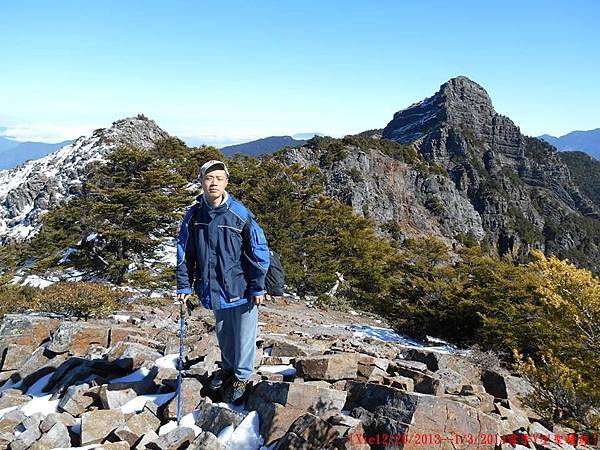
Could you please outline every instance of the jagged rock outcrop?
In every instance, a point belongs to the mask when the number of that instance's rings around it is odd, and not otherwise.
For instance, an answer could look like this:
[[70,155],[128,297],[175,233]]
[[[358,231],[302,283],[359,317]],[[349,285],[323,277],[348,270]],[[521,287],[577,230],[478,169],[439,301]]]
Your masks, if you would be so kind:
[[415,166],[401,161],[385,154],[373,143],[370,147],[360,148],[350,145],[346,156],[336,161],[332,166],[323,158],[326,151],[318,147],[305,146],[298,149],[290,149],[283,156],[285,163],[319,167],[326,178],[325,185],[326,193],[351,206],[357,214],[368,214],[380,227],[391,222],[402,223],[402,231],[405,236],[435,236],[451,244],[460,235],[472,234],[479,239],[483,238],[484,232],[480,216],[468,199],[461,195],[450,179],[442,174],[425,175]]
[[[585,261],[578,261],[597,271],[600,250],[594,243],[594,239],[584,227],[573,223],[567,217],[599,219],[598,210],[589,199],[580,193],[570,174],[569,170],[551,146],[536,139],[524,136],[512,121],[494,110],[491,99],[483,87],[463,75],[445,82],[436,94],[397,113],[383,130],[382,137],[401,143],[412,143],[427,159],[443,166],[448,172],[459,193],[468,198],[481,217],[483,227],[491,245],[502,253],[523,254],[533,247],[569,255],[568,250],[586,246]],[[547,243],[550,237],[546,232],[549,224],[560,224],[569,221],[569,226],[561,227],[564,236]]]
[[[510,119],[496,112],[485,89],[465,76],[452,79],[442,85],[437,93],[396,113],[384,129],[360,133],[354,137],[362,144],[358,146],[347,138],[339,142],[346,148],[332,160],[323,150],[310,143],[300,148],[287,151],[283,156],[285,163],[318,166],[325,176],[327,193],[352,206],[356,213],[370,215],[380,227],[392,221],[398,223],[404,235],[432,235],[450,243],[469,235],[503,254],[524,255],[534,248],[565,257],[596,272],[600,271],[600,249],[597,243],[600,236],[600,216],[597,206],[579,190],[567,167],[553,147],[535,138],[524,136]],[[387,139],[411,147],[439,170],[424,171],[422,165],[403,162],[401,158],[379,151]]]
[[43,158],[26,162],[13,169],[0,171],[0,243],[6,243],[10,241],[31,238],[39,229],[40,217],[48,210],[77,194],[83,180],[86,165],[94,161],[101,161],[107,152],[120,145],[138,146],[146,148],[153,146],[157,140],[170,136],[154,122],[142,115],[115,121],[109,129],[96,129],[90,137],[80,137],[74,142]]

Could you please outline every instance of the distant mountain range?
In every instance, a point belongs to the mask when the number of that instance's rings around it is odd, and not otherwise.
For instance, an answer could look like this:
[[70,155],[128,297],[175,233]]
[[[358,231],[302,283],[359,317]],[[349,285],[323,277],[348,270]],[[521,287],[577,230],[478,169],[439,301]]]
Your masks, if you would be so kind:
[[4,137],[0,137],[0,170],[13,168],[22,163],[28,160],[39,159],[75,141],[71,140],[56,143],[28,142],[23,142]]
[[546,134],[539,136],[539,138],[555,146],[558,150],[565,151],[581,151],[585,152],[599,160],[600,160],[600,128],[586,131],[574,131],[559,137],[557,137]]
[[227,146],[220,149],[226,156],[232,156],[237,153],[252,156],[257,156],[272,153],[285,147],[297,148],[303,145],[311,138],[316,135],[321,135],[318,133],[303,133],[292,136],[272,136],[255,140],[250,142]]

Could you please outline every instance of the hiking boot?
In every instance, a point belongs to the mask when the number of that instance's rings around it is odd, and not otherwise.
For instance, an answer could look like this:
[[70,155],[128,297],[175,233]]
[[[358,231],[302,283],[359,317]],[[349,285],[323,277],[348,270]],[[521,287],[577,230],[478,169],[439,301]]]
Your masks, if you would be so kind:
[[210,385],[211,389],[216,390],[223,386],[224,382],[225,384],[233,374],[232,370],[220,369],[213,375]]
[[226,400],[236,405],[241,404],[244,398],[249,382],[249,380],[241,380],[234,378],[229,388],[226,396]]

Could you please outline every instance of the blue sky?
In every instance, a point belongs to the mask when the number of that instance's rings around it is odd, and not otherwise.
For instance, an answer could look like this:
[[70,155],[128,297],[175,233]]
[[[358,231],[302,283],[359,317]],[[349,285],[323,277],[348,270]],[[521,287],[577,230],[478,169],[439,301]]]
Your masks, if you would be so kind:
[[561,134],[574,130],[600,128],[600,29],[600,2],[592,1],[392,1],[234,1],[79,1],[6,2],[0,16],[0,126],[7,127],[1,134],[27,139],[57,141],[85,134],[125,116],[144,113],[169,132],[196,143],[226,144],[271,135],[316,131],[337,136],[385,126],[395,112],[434,93],[442,83],[457,75],[466,75],[483,86],[492,98],[496,111],[512,118],[526,135]]

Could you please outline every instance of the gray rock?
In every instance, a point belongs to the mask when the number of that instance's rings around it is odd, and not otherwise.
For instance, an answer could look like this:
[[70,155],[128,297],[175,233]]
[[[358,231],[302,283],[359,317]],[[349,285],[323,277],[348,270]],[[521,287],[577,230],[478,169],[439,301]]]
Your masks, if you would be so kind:
[[96,410],[84,413],[81,418],[81,445],[83,446],[96,443],[100,443],[104,439],[114,430],[125,423],[124,413],[119,410]]
[[103,408],[108,409],[116,409],[123,405],[134,398],[138,395],[135,390],[130,388],[122,389],[116,389],[111,385],[105,385],[100,386],[99,395]]
[[208,403],[202,403],[198,409],[198,415],[195,424],[205,431],[208,431],[216,435],[224,428],[229,425],[234,425],[235,428],[240,424],[244,417],[244,416],[232,410]]
[[196,438],[193,429],[186,427],[178,427],[155,440],[146,444],[146,448],[157,450],[178,450],[187,447]]
[[68,413],[65,412],[61,413],[52,413],[48,414],[40,424],[40,430],[44,433],[48,432],[56,423],[61,423],[69,427],[73,426],[76,422],[73,416]]
[[329,389],[317,386],[299,383],[261,381],[254,388],[247,401],[247,409],[256,410],[260,419],[260,431],[265,440],[265,444],[269,445],[274,441],[282,437],[287,431],[290,425],[299,417],[308,412],[323,418],[327,418],[340,412],[344,407],[346,400],[347,393],[341,390]]
[[146,364],[155,362],[154,361],[162,356],[159,352],[142,344],[124,341],[120,341],[116,345],[112,347],[107,356],[107,360],[118,367],[130,371],[136,370],[146,363]]
[[31,397],[22,393],[22,391],[15,389],[8,389],[0,395],[0,410],[9,407],[14,406],[21,405],[31,400]]
[[467,381],[463,376],[449,368],[441,369],[435,371],[432,375],[433,380],[439,380],[444,386],[446,393],[457,394],[461,392],[463,386]]
[[69,354],[77,356],[85,356],[87,353],[91,344],[96,344],[105,347],[108,345],[109,330],[107,327],[78,322],[63,322],[52,336],[52,338],[47,348],[50,351],[56,353],[64,353],[69,352]]
[[268,335],[265,339],[263,346],[265,348],[271,347],[270,357],[293,357],[317,355],[323,353],[315,348],[311,347],[305,343],[297,341],[289,337]]
[[[181,415],[183,416],[188,414],[195,410],[202,401],[203,399],[200,392],[203,387],[201,383],[196,378],[182,378],[181,395]],[[177,418],[177,406],[178,400],[176,395],[173,399],[171,399],[164,409],[163,416],[164,420],[171,420]]]
[[71,444],[69,432],[67,426],[61,422],[56,422],[50,429],[49,431],[42,435],[40,439],[37,442],[38,445],[53,449],[54,448],[60,448],[71,447]]
[[127,420],[126,424],[129,429],[134,433],[140,436],[145,435],[152,431],[156,431],[160,427],[161,423],[160,419],[153,413],[146,409],[143,409],[140,413],[136,414]]
[[157,433],[153,431],[148,431],[150,432],[145,433],[139,441],[135,446],[135,450],[140,450],[145,449],[147,444],[152,442],[158,439],[159,437]]
[[39,428],[40,424],[44,418],[43,414],[40,412],[35,412],[29,416],[24,419],[21,423],[22,426],[26,429],[35,428]]
[[193,441],[188,448],[188,450],[227,450],[228,447],[221,443],[217,437],[213,433],[202,431]]
[[36,441],[41,437],[41,432],[38,427],[30,427],[14,438],[10,445],[11,450],[25,450],[31,446]]
[[88,384],[72,385],[67,389],[64,395],[60,400],[58,404],[59,408],[75,417],[78,417],[87,410],[88,407],[94,402],[95,398],[90,392],[90,387]]
[[18,425],[27,417],[22,411],[18,410],[11,410],[0,417],[0,432],[4,432],[13,433]]

